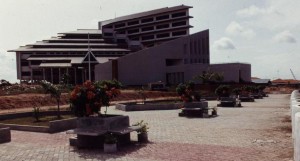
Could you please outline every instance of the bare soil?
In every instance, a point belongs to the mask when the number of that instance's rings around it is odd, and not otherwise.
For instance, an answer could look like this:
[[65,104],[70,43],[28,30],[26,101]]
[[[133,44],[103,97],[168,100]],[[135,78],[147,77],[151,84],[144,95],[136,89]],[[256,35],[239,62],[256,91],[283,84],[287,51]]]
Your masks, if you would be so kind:
[[[40,107],[43,106],[54,106],[57,104],[54,98],[53,100],[49,95],[43,94],[17,94],[19,95],[1,96],[0,97],[0,110],[18,109],[23,108],[30,108],[36,106]],[[111,101],[122,101],[137,100],[141,100],[142,98],[140,94],[139,95],[137,91],[129,90],[123,90],[125,91],[121,91],[121,95]],[[177,97],[177,94],[174,92],[170,92],[150,91],[146,91],[144,92],[145,94],[147,99],[151,99],[169,97]],[[68,93],[62,94],[60,105],[65,105],[69,104],[69,94]]]

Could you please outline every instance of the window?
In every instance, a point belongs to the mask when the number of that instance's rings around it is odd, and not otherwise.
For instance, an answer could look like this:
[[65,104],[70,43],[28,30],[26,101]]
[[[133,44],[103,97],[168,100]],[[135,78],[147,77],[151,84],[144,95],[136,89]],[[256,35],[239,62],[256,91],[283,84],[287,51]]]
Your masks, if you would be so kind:
[[41,61],[31,61],[31,65],[40,65]]
[[173,32],[172,34],[173,36],[177,36],[186,35],[187,32],[185,31],[176,31],[178,32]]
[[104,33],[104,36],[113,36],[113,33]]
[[29,66],[29,65],[28,61],[24,60],[21,60],[21,66]]
[[134,25],[139,24],[139,21],[138,20],[134,21],[128,22],[128,25]]
[[139,41],[139,37],[135,37],[131,38],[131,40],[138,41]]
[[126,43],[125,39],[117,39],[117,43]]
[[172,27],[183,26],[184,26],[186,25],[186,21],[179,21],[181,22],[176,22],[172,23]]
[[124,29],[123,31],[119,31],[116,33],[121,34],[125,34],[126,33]]
[[157,24],[156,29],[160,29],[169,28],[169,24],[161,24],[163,25],[158,25]]
[[149,26],[151,27],[145,27],[140,30],[144,31],[149,31],[154,30],[154,26]]
[[139,29],[130,29],[132,30],[128,30],[128,34],[137,33],[139,32]]
[[169,19],[169,15],[163,15],[162,16],[158,16],[157,15],[156,20],[162,20]]
[[118,28],[125,27],[125,23],[119,23],[121,24],[117,24],[116,23],[115,28]]
[[36,76],[43,75],[42,71],[33,71],[33,75]]
[[181,17],[186,15],[186,12],[184,11],[182,12],[180,12],[172,14],[172,18]]
[[31,73],[29,72],[22,72],[21,75],[24,76],[31,76]]
[[151,22],[153,21],[153,17],[149,18],[146,18],[141,20],[142,23],[146,23]]
[[145,36],[142,36],[142,40],[147,40],[154,39],[154,35],[149,35]]
[[171,35],[168,33],[164,33],[162,34],[158,34],[157,33],[156,38],[162,38],[169,37]]
[[175,66],[183,64],[182,63],[182,59],[166,59],[166,66]]

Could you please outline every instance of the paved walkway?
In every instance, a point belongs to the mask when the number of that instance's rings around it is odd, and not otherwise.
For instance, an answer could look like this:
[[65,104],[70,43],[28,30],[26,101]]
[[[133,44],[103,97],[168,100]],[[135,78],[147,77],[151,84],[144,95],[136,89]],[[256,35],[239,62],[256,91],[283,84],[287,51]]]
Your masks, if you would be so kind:
[[[34,160],[38,161],[83,160],[98,160],[155,161],[169,160],[188,161],[257,161],[278,161],[291,160],[292,156],[292,144],[290,131],[288,129],[290,124],[287,120],[289,112],[288,105],[288,95],[271,95],[270,97],[251,103],[241,103],[245,107],[239,108],[219,108],[218,111],[219,116],[215,118],[192,118],[178,117],[179,110],[126,112],[114,110],[114,107],[109,108],[108,114],[120,114],[129,115],[132,124],[143,119],[150,124],[149,139],[152,141],[148,144],[138,144],[134,141],[132,145],[120,148],[118,153],[114,154],[105,154],[99,149],[89,150],[72,148],[68,144],[68,138],[71,136],[64,133],[50,134],[35,133],[31,132],[12,131],[12,142],[0,145],[0,160],[5,161],[12,160],[17,161]],[[214,106],[218,103],[215,101],[209,101],[209,105]],[[136,135],[133,132],[131,140],[137,141]]]

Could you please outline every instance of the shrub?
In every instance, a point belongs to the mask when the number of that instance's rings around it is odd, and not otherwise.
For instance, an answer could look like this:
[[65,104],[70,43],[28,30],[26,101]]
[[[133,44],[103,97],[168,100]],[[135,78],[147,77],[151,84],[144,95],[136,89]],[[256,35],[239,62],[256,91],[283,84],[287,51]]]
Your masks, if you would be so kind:
[[121,83],[115,80],[111,81],[105,81],[95,82],[87,81],[80,86],[78,84],[71,93],[70,95],[71,108],[73,112],[74,110],[75,115],[79,117],[88,116],[95,114],[95,113],[99,115],[101,110],[101,106],[105,106],[106,107],[105,114],[112,98],[117,97],[120,93]]

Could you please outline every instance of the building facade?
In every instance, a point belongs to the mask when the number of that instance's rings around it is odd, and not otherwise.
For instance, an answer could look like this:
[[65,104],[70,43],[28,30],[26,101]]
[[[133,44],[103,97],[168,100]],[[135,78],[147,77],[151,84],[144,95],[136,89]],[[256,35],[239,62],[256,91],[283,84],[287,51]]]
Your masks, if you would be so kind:
[[[152,82],[162,81],[170,85],[174,85],[192,80],[195,76],[200,75],[208,71],[216,72],[224,75],[224,82],[251,82],[251,65],[243,63],[214,64],[210,64],[209,54],[210,56],[209,47],[209,30],[206,30],[187,36],[182,37],[150,48],[126,55],[113,61],[96,65],[95,70],[96,76],[96,80],[113,79],[117,79],[125,85],[145,85]],[[117,73],[112,72],[112,69],[117,67]]]
[[21,47],[9,52],[16,52],[17,60],[17,77],[22,81],[33,81],[46,80],[55,84],[60,83],[67,74],[70,83],[75,84],[79,84],[87,80],[117,79],[126,85],[144,85],[151,82],[163,81],[169,84],[178,84],[190,80],[197,75],[202,74],[208,70],[218,72],[224,75],[224,81],[240,82],[241,81],[251,81],[251,65],[238,63],[224,64],[210,64],[209,30],[205,30],[191,35],[189,29],[192,27],[189,22],[190,17],[189,12],[190,6],[181,5],[179,6],[162,8],[103,21],[98,23],[99,29],[81,29],[76,31],[60,33],[54,37]]

